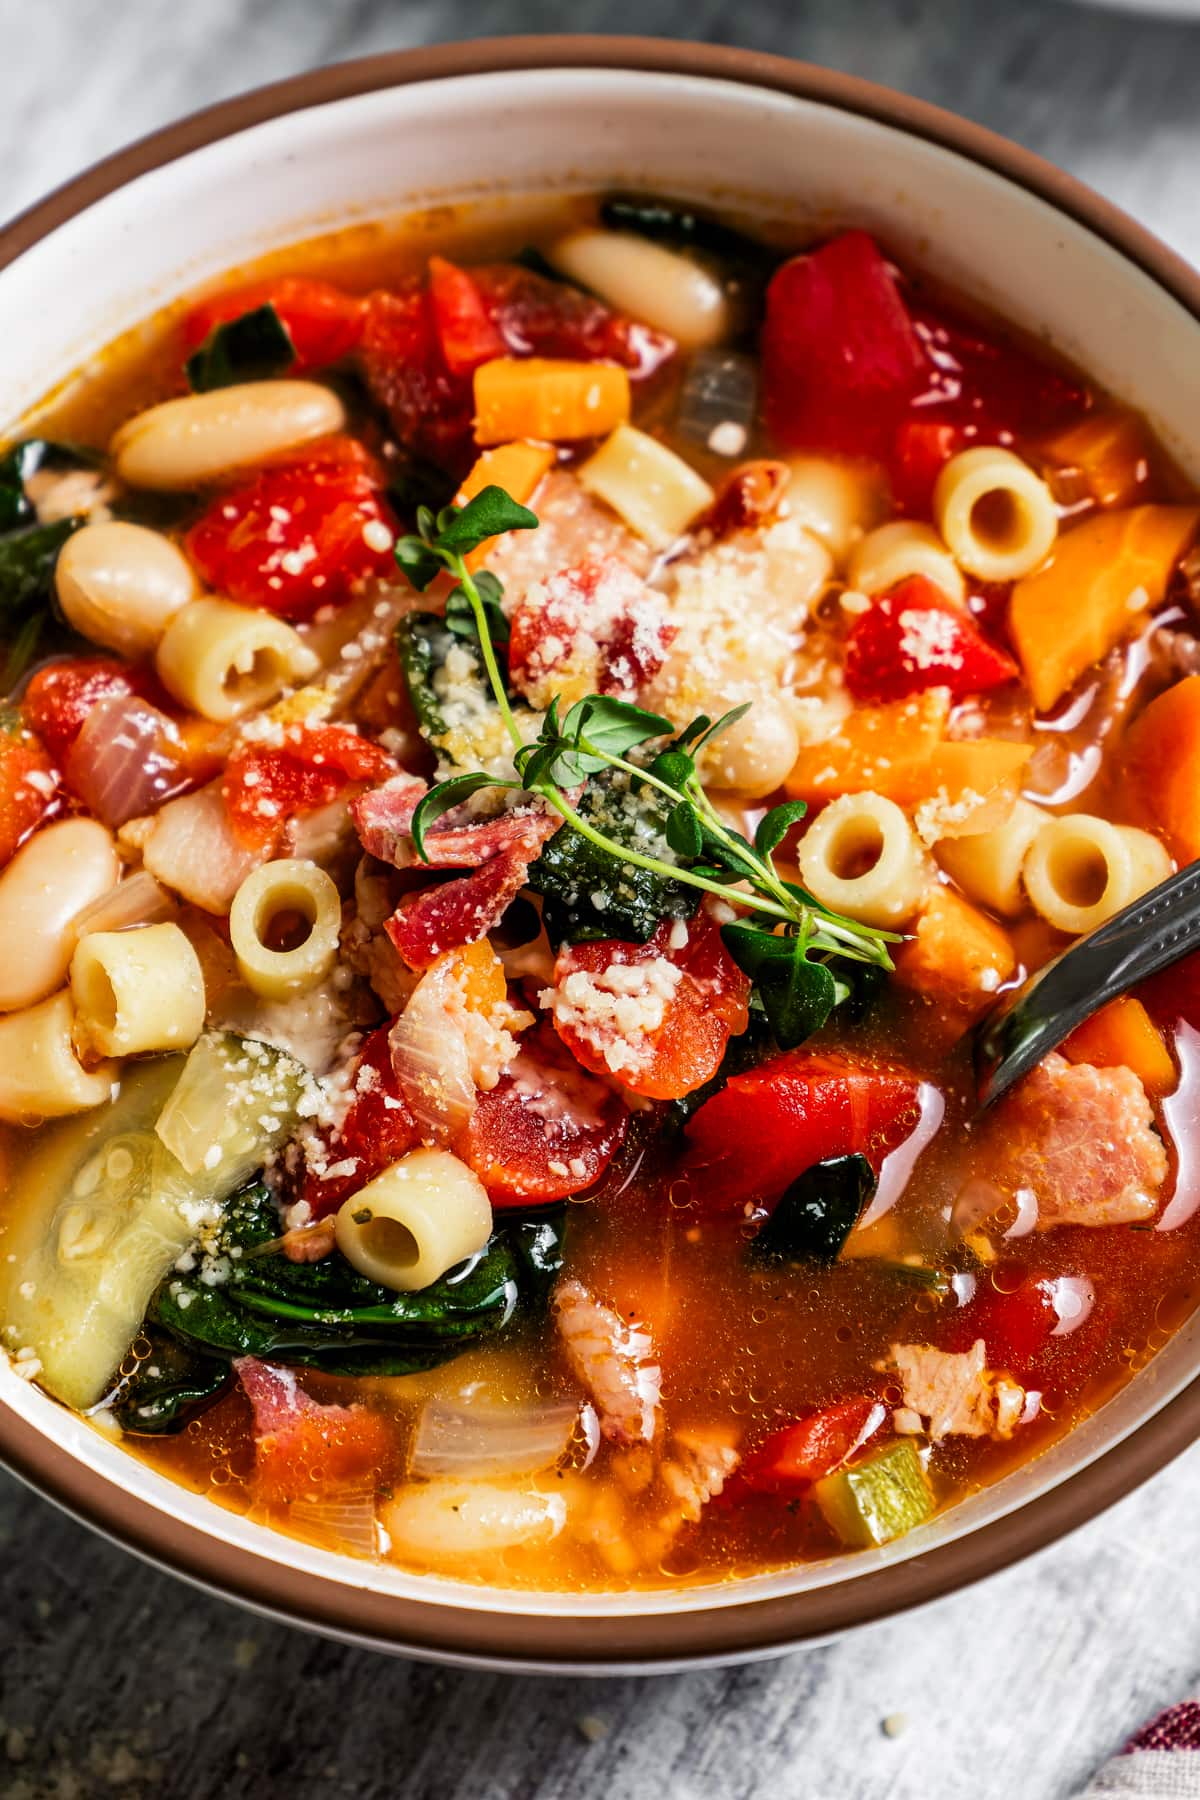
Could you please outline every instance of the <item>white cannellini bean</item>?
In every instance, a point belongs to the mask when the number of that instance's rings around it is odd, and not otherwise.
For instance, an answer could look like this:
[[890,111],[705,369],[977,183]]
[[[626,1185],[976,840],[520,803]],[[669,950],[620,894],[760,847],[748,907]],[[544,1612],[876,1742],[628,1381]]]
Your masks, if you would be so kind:
[[93,642],[135,658],[153,651],[172,617],[199,592],[199,584],[187,558],[169,538],[157,531],[127,521],[113,520],[84,526],[65,542],[55,569],[56,595],[69,624]]
[[162,491],[183,490],[209,482],[343,428],[346,416],[341,402],[331,390],[311,381],[274,380],[240,384],[167,401],[135,416],[117,431],[110,446],[120,478],[132,486]]
[[561,1493],[491,1482],[438,1479],[405,1485],[379,1512],[394,1548],[423,1562],[453,1564],[462,1559],[491,1554],[525,1543],[549,1541],[557,1535],[566,1521],[566,1500]]
[[[766,695],[755,699],[751,711],[720,734],[704,752],[704,779],[723,789],[733,790],[743,797],[758,798],[771,793],[780,786],[793,769],[799,753],[799,732],[785,697]],[[720,705],[711,716],[715,717],[726,708]],[[729,706],[739,703],[730,699]]]
[[51,994],[64,982],[76,936],[68,927],[75,915],[111,889],[117,881],[120,866],[112,834],[99,822],[88,819],[68,819],[46,826],[18,851],[0,876],[0,943],[6,950],[0,961],[0,1013],[27,1007]]
[[723,285],[710,271],[685,256],[631,233],[596,229],[582,229],[565,235],[550,246],[546,257],[557,270],[590,289],[617,310],[666,333],[687,349],[716,345],[730,336],[732,308]]

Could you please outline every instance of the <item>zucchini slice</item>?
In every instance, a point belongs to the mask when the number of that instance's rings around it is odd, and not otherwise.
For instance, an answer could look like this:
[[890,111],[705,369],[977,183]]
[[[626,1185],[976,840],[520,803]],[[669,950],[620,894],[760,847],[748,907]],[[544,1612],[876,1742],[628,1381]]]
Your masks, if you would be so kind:
[[5,1225],[0,1234],[0,1315],[7,1349],[32,1348],[41,1362],[40,1382],[53,1396],[80,1410],[92,1407],[104,1396],[141,1327],[151,1296],[166,1273],[214,1216],[214,1205],[238,1188],[292,1129],[302,1073],[290,1059],[262,1044],[245,1053],[239,1040],[215,1034],[201,1039],[187,1059],[175,1056],[142,1063],[127,1073],[114,1103],[51,1127],[19,1172],[5,1203]]

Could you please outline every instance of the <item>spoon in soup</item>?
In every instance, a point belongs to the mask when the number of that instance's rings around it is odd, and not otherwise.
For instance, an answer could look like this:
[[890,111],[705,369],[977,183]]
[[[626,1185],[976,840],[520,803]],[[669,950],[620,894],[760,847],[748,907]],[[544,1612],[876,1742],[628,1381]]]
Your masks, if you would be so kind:
[[1011,991],[978,1022],[971,1033],[979,1111],[989,1107],[1092,1014],[1136,985],[1200,946],[1200,862],[1193,862],[1156,886]]

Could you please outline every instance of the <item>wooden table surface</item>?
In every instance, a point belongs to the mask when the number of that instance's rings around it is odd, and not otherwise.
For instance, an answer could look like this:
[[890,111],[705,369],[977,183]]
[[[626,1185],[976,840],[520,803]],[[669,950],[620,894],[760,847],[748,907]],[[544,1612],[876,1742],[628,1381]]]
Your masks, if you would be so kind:
[[[1107,1515],[1024,1566],[912,1616],[821,1649],[737,1670],[606,1682],[499,1677],[381,1659],[257,1620],[138,1565],[0,1475],[0,1800],[272,1800],[559,1800],[1048,1800],[1069,1794],[1142,1718],[1200,1682],[1200,1447]],[[0,0],[0,214],[12,212],[102,153],[200,104],[319,63],[420,42],[508,31],[593,30],[673,33],[794,54],[881,80],[976,118],[1073,169],[1199,262],[1200,28],[1028,0],[532,0]]]

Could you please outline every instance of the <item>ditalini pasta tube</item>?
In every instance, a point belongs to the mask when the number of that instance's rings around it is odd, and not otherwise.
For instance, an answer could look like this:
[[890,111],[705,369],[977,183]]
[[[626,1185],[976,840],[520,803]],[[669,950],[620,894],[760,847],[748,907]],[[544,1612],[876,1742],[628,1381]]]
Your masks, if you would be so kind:
[[313,381],[275,380],[239,384],[166,401],[135,416],[117,431],[110,446],[120,478],[134,487],[171,491],[191,489],[344,428],[346,411],[336,394]]
[[335,1218],[336,1245],[359,1273],[381,1285],[403,1292],[423,1290],[467,1257],[483,1249],[492,1231],[492,1208],[486,1191],[475,1173],[448,1151],[419,1148],[398,1161],[344,1202]]
[[198,1039],[205,1022],[205,989],[201,965],[192,944],[177,923],[161,923],[123,931],[87,933],[80,941],[71,962],[70,979],[75,1008],[74,1045],[82,1059],[187,1049]]
[[1133,827],[1115,825],[1102,818],[1082,813],[1050,819],[1039,831],[1022,865],[1025,887],[1032,905],[1051,925],[1074,936],[1091,932],[1171,873],[1172,861],[1163,844],[1149,833]]
[[284,688],[310,678],[319,667],[318,658],[292,627],[273,615],[212,597],[190,601],[171,620],[157,648],[156,667],[163,684],[177,701],[211,721],[226,722],[274,700]]
[[12,1123],[32,1123],[89,1109],[110,1099],[119,1065],[109,1060],[86,1070],[77,1058],[73,1045],[74,1012],[70,996],[65,990],[35,1006],[0,1019],[0,1119]]
[[917,910],[932,873],[920,843],[905,814],[893,801],[871,791],[839,798],[823,810],[801,839],[797,860],[803,884],[823,906],[863,922],[884,928],[904,923]]
[[665,549],[714,503],[715,491],[689,464],[666,445],[631,426],[622,423],[578,471],[579,480],[586,489],[612,507],[639,536],[656,548]]
[[[341,922],[341,900],[332,878],[314,863],[303,859],[278,859],[262,865],[245,878],[234,897],[230,914],[230,939],[243,981],[263,998],[279,1000],[311,990],[330,972],[337,955]],[[271,937],[283,934],[299,920],[296,943],[273,947]]]
[[1058,531],[1057,510],[1047,485],[1013,452],[993,445],[960,452],[946,463],[937,478],[932,509],[943,538],[959,565],[980,579],[1001,582],[1023,578],[1041,565],[1053,547]]
[[853,548],[849,559],[848,576],[850,588],[869,595],[884,593],[910,577],[920,575],[931,581],[951,600],[960,605],[965,604],[966,590],[963,575],[948,547],[930,526],[905,520],[895,520],[866,533]]

